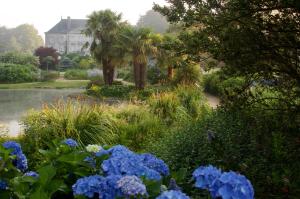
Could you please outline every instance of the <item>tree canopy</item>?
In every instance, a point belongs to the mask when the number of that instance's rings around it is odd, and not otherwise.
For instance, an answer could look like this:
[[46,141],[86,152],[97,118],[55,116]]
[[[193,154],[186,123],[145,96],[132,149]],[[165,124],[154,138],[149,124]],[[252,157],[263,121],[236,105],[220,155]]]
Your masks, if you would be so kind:
[[169,27],[169,24],[165,17],[163,16],[159,13],[153,10],[148,10],[145,15],[141,16],[136,26],[139,28],[149,28],[156,33],[165,33]]
[[[300,57],[299,53],[300,45],[300,3],[296,0],[285,0],[281,1],[265,0],[246,1],[242,0],[199,0],[195,1],[185,0],[168,0],[169,6],[163,6],[155,5],[154,9],[160,12],[167,17],[170,22],[180,22],[191,31],[185,36],[186,50],[191,55],[190,58],[201,60],[201,52],[209,52],[213,57],[226,63],[225,69],[231,74],[242,75],[248,79],[248,87],[249,89],[252,81],[257,82],[262,79],[268,81],[274,82],[271,88],[295,99],[300,97]],[[292,107],[298,106],[294,103],[298,100],[283,100]],[[246,87],[243,91],[249,91]]]
[[59,55],[56,49],[55,49],[51,47],[41,47],[37,49],[36,49],[34,54],[39,57],[40,65],[41,69],[47,69],[55,70],[57,65],[59,61],[58,59]]
[[5,27],[0,27],[0,52],[7,52],[12,51],[30,53],[34,52],[35,49],[41,46],[43,46],[43,40],[41,36],[38,33],[34,26],[28,24],[24,24],[15,28],[9,29]]
[[100,64],[102,61],[103,71],[103,75],[105,84],[111,85],[113,83],[115,67],[117,62],[121,61],[121,56],[118,52],[114,47],[118,33],[121,27],[124,22],[121,21],[122,18],[120,14],[115,13],[110,10],[101,10],[103,11],[94,12],[90,15],[88,20],[85,32],[86,35],[92,37],[92,41],[91,44],[87,44],[90,48],[91,53]]

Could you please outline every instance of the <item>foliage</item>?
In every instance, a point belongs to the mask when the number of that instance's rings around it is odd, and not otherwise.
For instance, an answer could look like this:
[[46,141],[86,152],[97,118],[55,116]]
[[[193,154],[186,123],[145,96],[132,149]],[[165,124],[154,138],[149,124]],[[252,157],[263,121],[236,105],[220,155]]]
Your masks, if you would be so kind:
[[118,143],[121,143],[136,151],[140,151],[144,150],[146,146],[154,140],[160,139],[165,132],[167,128],[161,120],[154,114],[150,113],[148,109],[144,107],[140,106],[133,105],[129,105],[122,108],[115,114],[118,119],[118,130],[120,135]]
[[34,164],[42,160],[42,156],[35,152],[40,148],[45,148],[53,140],[59,138],[66,138],[68,137],[76,139],[81,143],[87,144],[87,143],[91,142],[99,144],[109,144],[114,143],[118,136],[115,127],[115,119],[110,114],[108,107],[104,107],[98,106],[90,107],[87,105],[67,103],[58,102],[55,106],[45,106],[41,112],[34,111],[30,112],[23,122],[24,124],[24,133],[22,141],[24,144],[24,150],[27,153],[30,160],[35,160]]
[[[106,199],[135,197],[142,198],[171,198],[186,199],[190,198],[178,189],[174,190],[160,187],[167,187],[163,184],[169,182],[172,175],[170,175],[169,167],[160,159],[150,154],[138,154],[121,145],[110,147],[102,147],[98,145],[98,151],[89,151],[87,147],[81,146],[74,140],[69,138],[62,141],[55,140],[50,143],[47,149],[40,149],[39,151],[43,156],[43,162],[37,167],[37,172],[33,171],[25,172],[18,169],[15,161],[18,156],[22,155],[26,158],[19,144],[15,142],[6,142],[0,146],[1,164],[6,166],[0,168],[1,180],[0,194],[2,199],[15,198],[43,198],[47,199],[54,198],[63,198],[67,199],[78,198],[108,198]],[[222,186],[229,185],[235,189],[220,192],[221,196],[225,194],[234,196],[239,199],[243,195],[234,195],[241,190],[246,188],[244,183],[241,178],[246,182],[247,178],[230,171],[231,177],[221,182],[223,175],[215,180],[221,180],[217,184],[222,190]],[[248,185],[252,188],[251,184],[248,180]],[[253,196],[248,199],[254,199]],[[172,182],[176,184],[172,178]],[[173,188],[177,187],[173,184]]]
[[88,79],[88,74],[86,70],[72,69],[71,70],[67,70],[64,74],[64,78],[66,79],[73,80],[84,80]]
[[165,33],[169,26],[169,24],[164,16],[163,17],[160,13],[153,11],[155,10],[150,10],[146,12],[145,15],[141,16],[136,25],[138,29],[139,28],[149,28],[154,31],[152,32],[159,33]]
[[[224,169],[233,169],[243,173],[249,177],[255,188],[256,192],[256,198],[282,198],[286,196],[293,198],[300,194],[297,187],[300,181],[299,176],[292,175],[299,172],[299,162],[297,142],[294,138],[297,134],[298,124],[293,123],[295,115],[287,116],[283,114],[277,114],[270,111],[265,111],[258,108],[257,109],[237,110],[218,110],[206,115],[196,122],[183,126],[181,130],[169,133],[162,139],[158,141],[151,147],[150,151],[162,158],[175,170],[182,168],[192,171],[198,164],[213,164]],[[182,184],[185,188],[189,183],[190,176],[186,176],[186,182]],[[187,193],[199,194],[186,189]],[[274,109],[277,105],[273,104]]]
[[103,71],[103,75],[105,84],[111,85],[113,83],[115,70],[115,66],[120,64],[123,60],[123,54],[114,47],[120,28],[122,25],[121,19],[121,15],[115,13],[110,10],[102,10],[104,11],[93,12],[89,17],[86,28],[85,33],[88,36],[92,37],[92,42],[88,45],[91,53],[98,63],[102,63]]
[[[293,96],[295,100],[299,100],[299,96],[300,74],[298,69],[300,64],[299,57],[299,31],[300,33],[299,20],[300,14],[298,1],[278,1],[268,0],[246,1],[240,0],[218,1],[210,1],[202,0],[198,1],[178,0],[170,0],[169,5],[161,7],[155,4],[155,9],[163,14],[172,22],[181,22],[187,27],[191,29],[189,36],[186,36],[186,47],[184,49],[191,59],[201,60],[200,52],[202,51],[211,53],[214,58],[225,61],[225,69],[231,74],[238,76],[243,76],[250,80],[249,82],[261,79],[279,82],[272,87],[286,96]],[[251,87],[243,89],[246,97],[251,97]],[[295,111],[299,112],[299,103],[296,107],[290,107],[286,112]],[[290,101],[290,97],[281,100],[288,102]]]
[[177,85],[178,84],[192,84],[199,83],[200,81],[201,74],[200,67],[199,65],[196,65],[192,63],[182,62],[178,68],[175,73],[175,77],[174,78],[173,83]]
[[149,102],[150,108],[155,115],[157,115],[165,120],[169,123],[173,122],[176,118],[178,114],[180,108],[181,108],[179,99],[175,93],[170,92],[168,93],[159,93],[150,97]]
[[222,71],[217,71],[219,72],[215,72],[208,74],[204,75],[203,82],[204,87],[205,91],[212,94],[217,96],[224,97],[227,95],[232,96],[236,93],[242,90],[246,83],[244,78],[240,77],[229,77],[225,75]]
[[14,83],[31,82],[36,81],[38,78],[38,70],[35,66],[29,65],[21,65],[6,63],[0,63],[0,82],[3,83]]
[[208,109],[206,105],[206,101],[200,89],[195,87],[190,87],[185,85],[177,86],[174,91],[164,92],[159,93],[155,94],[150,97],[148,102],[150,108],[153,113],[157,115],[168,123],[174,123],[179,122],[182,118],[186,121],[198,118],[207,113]]
[[123,79],[124,81],[133,82],[134,82],[134,78],[133,71],[132,69],[128,67],[126,67],[118,69],[117,78]]
[[88,58],[84,58],[80,60],[79,64],[79,68],[82,69],[87,69],[94,68],[96,65],[95,61],[91,58],[89,56]]
[[147,72],[147,79],[150,84],[155,84],[162,83],[168,79],[167,74],[167,73],[160,68],[156,66],[152,66],[154,67],[149,67],[148,71]]
[[71,68],[75,66],[73,65],[76,65],[76,63],[74,63],[74,61],[67,57],[63,56],[59,62],[60,69],[62,70],[67,68]]
[[177,52],[181,47],[183,43],[183,42],[179,40],[180,39],[170,34],[166,34],[160,39],[162,40],[158,40],[156,44],[158,48],[158,52],[156,58],[158,67],[166,69],[167,67],[168,73],[168,80],[172,80],[174,75],[173,72],[175,67],[176,68],[180,67],[180,65],[184,60],[183,56],[179,53]]
[[107,85],[100,86],[100,87],[96,85],[92,85],[87,91],[87,93],[93,95],[97,96],[101,98],[105,97],[122,98],[120,99],[129,98],[130,92],[134,90],[135,89],[134,86],[119,85],[105,86]]
[[86,70],[91,68],[95,68],[96,64],[94,59],[90,56],[86,55],[82,55],[78,53],[70,53],[66,54],[63,54],[59,63],[59,65],[62,70],[67,69],[84,69]]
[[157,47],[153,46],[153,36],[150,30],[145,28],[141,28],[139,29],[127,26],[122,28],[120,33],[118,39],[117,47],[132,57],[133,69],[134,77],[136,88],[140,89],[144,89],[146,85],[146,73],[148,61],[150,55],[154,55],[157,51]]
[[42,71],[41,74],[41,81],[54,81],[59,78],[60,74],[58,71]]
[[43,45],[43,40],[34,26],[27,24],[22,24],[15,28],[7,29],[9,28],[4,27],[0,27],[0,53],[5,52],[10,52],[29,53],[33,53],[35,49]]
[[25,54],[12,52],[7,52],[9,53],[4,53],[0,54],[0,63],[8,63],[22,65],[30,65],[37,66],[39,65],[39,61],[37,57],[29,54]]
[[36,49],[34,54],[39,57],[40,64],[40,68],[46,70],[55,70],[58,63],[58,54],[57,50],[51,47],[40,47]]

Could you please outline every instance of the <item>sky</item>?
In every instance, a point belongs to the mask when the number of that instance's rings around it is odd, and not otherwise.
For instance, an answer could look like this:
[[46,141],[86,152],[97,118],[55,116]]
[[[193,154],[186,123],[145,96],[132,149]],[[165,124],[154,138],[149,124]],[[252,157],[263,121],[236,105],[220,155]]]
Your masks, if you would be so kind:
[[132,24],[136,24],[140,16],[152,8],[154,2],[162,5],[166,4],[164,0],[0,0],[0,26],[5,26],[9,28],[12,28],[25,23],[33,25],[38,29],[40,35],[44,38],[44,33],[51,29],[54,25],[60,21],[61,17],[66,18],[69,16],[74,19],[84,19],[91,13],[98,10],[109,9],[119,13],[123,13],[123,19],[128,21]]

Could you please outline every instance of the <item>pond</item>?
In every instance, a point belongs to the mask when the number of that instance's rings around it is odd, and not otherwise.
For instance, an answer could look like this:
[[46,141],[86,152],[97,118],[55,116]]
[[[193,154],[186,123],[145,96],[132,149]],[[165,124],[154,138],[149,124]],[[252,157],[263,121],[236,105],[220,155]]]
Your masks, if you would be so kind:
[[61,99],[66,100],[69,95],[83,92],[83,89],[40,89],[20,90],[7,89],[3,90],[0,90],[0,133],[8,132],[8,136],[16,136],[22,131],[21,127],[20,120],[29,110],[34,109],[36,110],[41,109],[43,104],[48,103],[53,103],[56,101]]

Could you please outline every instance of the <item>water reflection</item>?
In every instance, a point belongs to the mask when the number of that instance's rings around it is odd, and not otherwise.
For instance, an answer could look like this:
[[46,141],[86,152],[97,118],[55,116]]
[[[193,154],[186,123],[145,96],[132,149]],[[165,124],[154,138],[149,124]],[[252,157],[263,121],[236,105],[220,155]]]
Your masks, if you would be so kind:
[[19,134],[21,130],[21,127],[19,123],[21,118],[25,115],[28,110],[33,109],[40,109],[43,103],[52,103],[60,99],[67,99],[67,95],[78,93],[83,91],[80,89],[42,89],[20,90],[13,90],[9,89],[7,90],[0,90],[0,133],[6,132],[7,130],[10,136],[15,136]]

